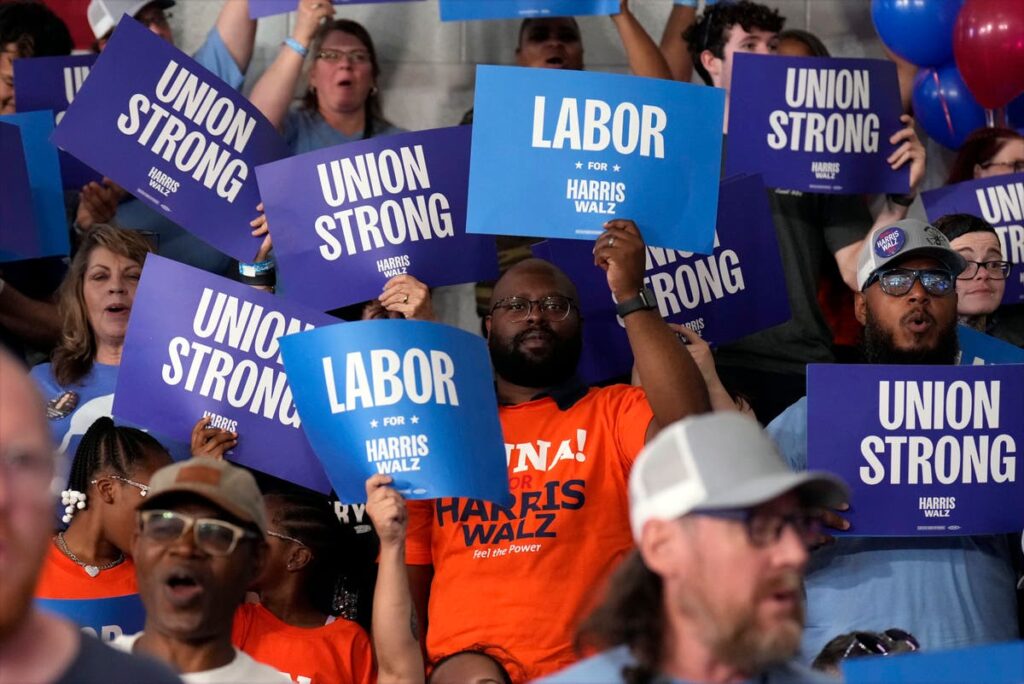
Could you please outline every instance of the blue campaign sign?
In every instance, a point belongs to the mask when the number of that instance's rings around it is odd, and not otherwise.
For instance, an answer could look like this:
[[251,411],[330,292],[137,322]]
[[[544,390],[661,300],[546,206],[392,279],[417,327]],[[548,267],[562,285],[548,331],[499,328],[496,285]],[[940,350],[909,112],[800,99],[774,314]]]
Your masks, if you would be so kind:
[[123,17],[52,137],[53,142],[124,187],[129,193],[218,249],[239,260],[250,261],[256,253],[262,239],[251,236],[249,222],[256,217],[260,199],[253,167],[286,156],[285,145],[275,130],[251,103],[212,73],[131,18]]
[[278,337],[337,320],[285,299],[156,255],[148,255],[135,298],[114,396],[113,415],[175,440],[189,443],[192,427],[201,417],[210,416],[212,426],[239,433],[238,445],[226,454],[229,460],[326,494],[331,487],[302,431],[290,384],[279,354]]
[[[14,78],[17,91],[16,108],[18,112],[49,110],[55,113],[55,122],[59,124],[65,111],[72,101],[87,77],[98,55],[92,54],[19,59],[14,61]],[[102,180],[102,176],[71,155],[61,151],[59,157],[64,188],[77,190],[89,182]]]
[[[279,14],[288,13],[296,10],[299,0],[249,0],[249,14],[252,19]],[[331,0],[332,4],[339,5],[376,4],[400,2],[410,2],[423,0]]]
[[[51,111],[39,112],[30,112],[0,116],[0,124],[14,125],[20,132],[21,146],[30,187],[33,218],[36,233],[30,238],[4,236],[0,242],[0,261],[13,261],[68,254],[70,249],[69,238],[69,228],[65,214],[57,152],[49,142],[49,137],[53,129],[53,117]],[[10,134],[10,129],[6,129],[5,143],[2,153],[6,164],[9,143],[13,162],[17,162],[17,152]],[[16,170],[12,170],[12,179],[19,175]],[[4,188],[4,193],[14,190],[15,188]],[[22,210],[15,210],[16,218]]]
[[36,605],[43,610],[60,615],[76,623],[85,631],[107,643],[122,635],[131,635],[143,630],[145,619],[145,610],[138,593],[123,596],[89,599],[50,599],[36,598]]
[[408,498],[468,497],[511,505],[505,450],[498,414],[489,356],[484,339],[444,324],[400,320],[377,320],[335,325],[282,338],[281,347],[305,431],[342,502],[351,503],[365,502],[364,480],[378,472],[392,475],[396,488]]
[[38,238],[32,201],[31,188],[21,136],[21,131],[17,126],[7,123],[0,123],[0,261],[22,258],[18,256],[33,253],[38,249]]
[[909,189],[909,164],[894,172],[885,159],[896,149],[887,140],[903,127],[899,119],[902,111],[895,65],[888,60],[791,57],[737,54],[733,65],[729,109],[729,134],[727,138],[726,175],[761,173],[768,187],[814,192],[848,194],[871,193],[906,193]]
[[440,0],[441,21],[514,18],[543,18],[547,17],[618,14],[619,10],[620,0]]
[[842,661],[842,675],[846,684],[890,684],[894,682],[926,682],[930,684],[963,684],[967,682],[983,682],[987,684],[1021,684],[1024,680],[1024,640],[961,649],[935,652],[927,651],[881,657],[851,658]]
[[[719,196],[716,239],[713,253],[709,256],[648,246],[645,283],[655,293],[661,314],[667,321],[689,327],[713,345],[724,344],[788,320],[790,313],[782,264],[766,192],[759,176],[744,176],[722,181]],[[622,322],[616,315],[604,271],[595,266],[591,244],[579,241],[551,240],[533,246],[534,255],[559,265],[578,288],[583,324],[584,345],[578,371],[586,382],[594,383],[628,373],[634,359]]]
[[957,327],[960,347],[960,365],[1020,364],[1024,363],[1024,349],[961,324]]
[[494,237],[465,234],[470,134],[469,127],[462,126],[382,137],[316,150],[256,168],[282,283],[288,296],[323,311],[379,297],[386,282],[395,275],[410,274],[432,287],[497,278],[498,270]]
[[614,218],[633,218],[651,246],[709,254],[713,248],[721,153],[721,125],[725,99],[722,90],[668,81],[610,74],[512,67],[478,66],[471,157],[468,231],[474,233],[580,239],[589,240],[600,234],[604,223]]
[[923,536],[991,534],[1019,531],[1024,527],[1024,481],[1020,462],[1024,436],[1024,365],[952,366],[870,365],[811,365],[808,369],[808,468],[831,471],[844,479],[851,487],[850,536]]
[[922,193],[922,199],[929,221],[933,222],[942,216],[955,213],[966,213],[982,218],[991,224],[998,234],[1004,258],[1012,262],[1013,268],[1006,282],[1003,304],[1024,303],[1024,172],[962,182]]

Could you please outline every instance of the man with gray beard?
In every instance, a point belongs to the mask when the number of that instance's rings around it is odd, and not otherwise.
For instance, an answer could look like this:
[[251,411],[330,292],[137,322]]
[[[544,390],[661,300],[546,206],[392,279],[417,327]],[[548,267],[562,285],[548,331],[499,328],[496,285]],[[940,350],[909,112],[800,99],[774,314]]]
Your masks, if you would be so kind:
[[846,500],[846,488],[838,479],[822,473],[791,473],[758,423],[737,413],[725,412],[684,419],[661,432],[640,454],[631,473],[629,487],[631,527],[637,546],[612,577],[606,599],[582,627],[579,644],[610,649],[542,681],[549,684],[643,682],[832,682],[792,660],[800,645],[803,623],[801,580],[809,558],[808,547],[820,535],[819,509]]

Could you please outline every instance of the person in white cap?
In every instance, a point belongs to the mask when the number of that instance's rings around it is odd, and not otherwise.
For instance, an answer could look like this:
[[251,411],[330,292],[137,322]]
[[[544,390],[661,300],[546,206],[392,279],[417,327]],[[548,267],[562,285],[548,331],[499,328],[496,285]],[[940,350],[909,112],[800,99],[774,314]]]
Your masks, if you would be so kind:
[[579,645],[610,648],[542,681],[549,684],[639,682],[735,682],[753,680],[768,682],[824,682],[829,680],[794,661],[803,628],[801,580],[808,560],[808,546],[818,538],[821,508],[836,505],[847,498],[846,486],[837,478],[823,473],[793,473],[756,422],[732,411],[687,418],[664,430],[642,451],[631,472],[629,485],[630,521],[637,548],[623,561],[609,582],[607,596],[580,629]]
[[[932,537],[842,538],[814,552],[807,576],[808,627],[804,636],[803,655],[809,662],[833,636],[857,630],[883,630],[894,625],[913,633],[925,650],[949,649],[1019,638],[1012,551],[1005,536]],[[955,364],[958,355],[956,278],[967,266],[963,257],[951,248],[947,238],[936,227],[912,218],[874,229],[860,254],[857,275],[860,291],[855,296],[855,313],[864,327],[864,356],[870,364]],[[767,426],[789,464],[798,471],[807,467],[807,401],[805,396]],[[848,530],[848,521],[830,516],[829,526]]]

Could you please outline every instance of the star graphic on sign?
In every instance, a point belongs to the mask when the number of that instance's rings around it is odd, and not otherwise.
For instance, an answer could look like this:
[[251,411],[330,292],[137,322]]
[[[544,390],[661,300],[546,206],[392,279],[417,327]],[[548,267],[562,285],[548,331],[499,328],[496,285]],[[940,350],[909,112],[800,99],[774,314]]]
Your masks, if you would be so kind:
[[578,169],[582,169],[582,162],[577,161],[575,164],[575,168]]
[[411,418],[411,423],[414,424],[418,424],[419,420],[419,417],[415,415],[414,414]]
[[616,164],[612,166],[615,173],[619,172],[621,169],[620,165]]
[[373,428],[377,428],[378,426],[378,421],[375,419],[370,421],[370,427]]

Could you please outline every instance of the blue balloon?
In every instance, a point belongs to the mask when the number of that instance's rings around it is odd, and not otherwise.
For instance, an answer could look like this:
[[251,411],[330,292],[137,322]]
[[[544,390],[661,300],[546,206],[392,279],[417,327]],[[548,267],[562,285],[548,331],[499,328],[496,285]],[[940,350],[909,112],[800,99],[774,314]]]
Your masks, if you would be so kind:
[[939,66],[953,61],[953,27],[964,0],[872,0],[872,18],[877,32],[883,43],[892,51],[909,62],[922,67]]
[[976,129],[986,125],[985,111],[974,99],[960,75],[953,61],[939,68],[922,69],[915,79],[912,99],[914,112],[917,121],[932,139],[951,149],[958,149],[968,135]]

